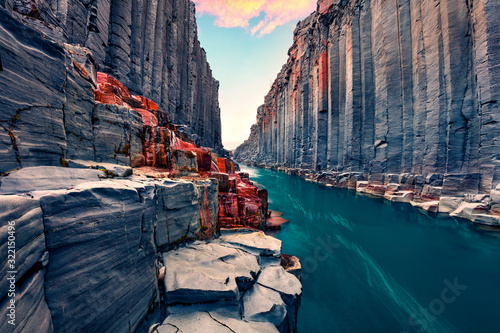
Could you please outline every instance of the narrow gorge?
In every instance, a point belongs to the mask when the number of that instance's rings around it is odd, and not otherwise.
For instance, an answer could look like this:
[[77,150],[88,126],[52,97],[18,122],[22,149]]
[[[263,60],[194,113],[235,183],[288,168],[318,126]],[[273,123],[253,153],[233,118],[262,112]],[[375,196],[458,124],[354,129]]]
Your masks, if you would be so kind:
[[499,225],[500,199],[497,187],[500,181],[499,146],[500,38],[498,27],[500,12],[497,1],[415,0],[381,1],[374,0],[320,0],[316,11],[297,25],[288,58],[257,113],[257,123],[252,127],[249,139],[236,150],[235,158],[247,164],[276,168],[307,177],[332,186],[346,187],[395,201],[412,202],[417,206],[433,212],[452,212],[480,223]]
[[1,0],[0,10],[0,242],[3,261],[0,267],[0,332],[7,332],[270,332],[295,332],[301,292],[299,259],[281,254],[281,241],[264,234],[268,212],[267,191],[254,185],[245,173],[240,173],[222,144],[218,86],[198,38],[194,3],[188,0],[117,1],[113,0]]
[[[202,333],[413,332],[420,333],[497,332],[500,267],[500,0],[0,0],[0,295],[0,332],[31,333],[101,332],[124,333]],[[264,96],[249,138],[234,150],[244,137]],[[287,58],[274,81],[264,84],[275,72]]]

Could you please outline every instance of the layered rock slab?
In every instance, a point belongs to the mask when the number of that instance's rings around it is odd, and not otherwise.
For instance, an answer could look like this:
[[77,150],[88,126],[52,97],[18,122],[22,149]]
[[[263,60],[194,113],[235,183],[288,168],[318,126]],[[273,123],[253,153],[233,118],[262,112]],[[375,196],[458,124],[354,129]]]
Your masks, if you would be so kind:
[[249,289],[255,281],[256,277],[261,270],[256,257],[239,250],[226,247],[215,243],[205,244],[197,242],[185,248],[163,254],[163,259],[166,264],[165,289],[168,304],[181,303],[187,304],[213,302],[221,300],[234,301],[239,301],[239,291]]
[[261,232],[251,232],[251,231],[243,233],[227,231],[220,237],[219,241],[227,246],[236,248],[252,254],[259,257],[263,264],[270,264],[279,265],[281,261],[281,241],[273,237],[268,236]]
[[95,182],[100,180],[106,178],[106,173],[100,170],[80,169],[74,169],[58,167],[44,166],[26,168],[14,171],[5,176],[0,178],[0,195],[18,194],[36,191],[47,191],[68,188],[87,182]]
[[[182,326],[187,331],[199,331],[201,322],[217,331],[227,332],[218,325],[231,327],[234,331],[243,332],[253,329],[284,332],[294,331],[296,324],[296,318],[302,290],[300,281],[293,275],[285,271],[280,265],[280,261],[268,261],[269,254],[281,255],[281,242],[259,232],[232,229],[224,232],[229,234],[209,243],[197,242],[163,254],[163,258],[166,268],[166,274],[164,279],[168,317],[158,329],[168,331]],[[265,241],[269,244],[266,250]]]
[[[157,251],[187,240],[181,236],[189,229],[192,237],[199,237],[202,223],[211,222],[211,228],[217,228],[217,183],[210,180],[199,180],[195,183],[184,181],[160,181],[144,177],[135,177],[106,179],[106,173],[100,170],[56,167],[32,167],[13,172],[1,178],[0,188],[5,193],[14,192],[19,195],[0,195],[1,221],[5,223],[0,234],[7,245],[7,221],[15,221],[17,230],[17,272],[16,299],[19,303],[17,321],[21,328],[37,327],[37,331],[49,332],[61,330],[78,330],[82,327],[89,331],[104,330],[116,331],[143,330],[159,319],[159,305],[160,297],[157,281]],[[157,247],[155,235],[162,232],[172,237]],[[94,163],[108,170],[127,169],[118,165]],[[213,210],[200,219],[206,205]],[[7,280],[2,278],[3,290],[8,290]],[[177,222],[166,226],[160,222],[169,220]],[[1,272],[6,278],[8,268],[4,266]],[[0,299],[3,304],[10,300],[4,295]],[[79,161],[78,166],[86,166],[87,162]],[[6,305],[2,311],[7,311]]]
[[[0,282],[0,313],[3,319],[0,324],[0,331],[11,332],[36,331],[43,332],[52,332],[54,328],[50,311],[45,298],[44,277],[45,267],[48,262],[48,255],[46,248],[42,212],[38,200],[12,195],[0,195],[0,220],[3,224],[0,228],[0,243],[4,245],[1,250],[2,255],[8,259],[8,245],[15,242],[15,259],[14,270],[10,266],[10,262],[6,260],[1,268],[0,274],[3,278]],[[15,301],[14,306],[15,316],[9,318],[11,300]],[[8,280],[11,275],[10,271],[16,271],[14,280]],[[15,318],[15,326],[8,322]],[[16,295],[13,297],[8,296],[12,292]],[[12,287],[11,281],[16,285]],[[8,236],[12,236],[10,242]],[[9,231],[9,226],[13,227]]]
[[269,266],[263,269],[257,281],[258,285],[265,287],[279,293],[287,308],[288,326],[290,331],[296,331],[297,316],[296,318],[300,304],[300,299],[302,292],[302,287],[301,283],[296,276],[288,272],[281,266]]
[[251,333],[255,332],[264,333],[275,333],[279,332],[273,324],[261,322],[248,322],[229,317],[223,316],[212,312],[207,311],[203,312],[193,312],[181,315],[170,315],[165,322],[155,330],[159,333],[166,333],[189,332],[195,333],[199,332],[228,333]]
[[[58,191],[41,197],[40,202],[44,215],[47,249],[50,254],[50,259],[45,279],[47,302],[50,308],[56,331],[121,331],[136,330],[150,309],[154,309],[157,301],[155,254],[153,227],[156,211],[154,186],[142,185],[134,183],[105,182],[83,184],[70,191]],[[87,297],[93,294],[99,297]]]

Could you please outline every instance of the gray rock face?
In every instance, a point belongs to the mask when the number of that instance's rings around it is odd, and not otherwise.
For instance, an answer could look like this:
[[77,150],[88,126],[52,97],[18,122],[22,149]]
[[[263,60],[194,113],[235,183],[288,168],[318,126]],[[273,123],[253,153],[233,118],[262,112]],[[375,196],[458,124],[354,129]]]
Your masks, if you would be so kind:
[[[38,200],[16,196],[0,195],[0,244],[2,244],[1,254],[6,258],[8,254],[8,237],[12,235],[15,239],[15,269],[9,268],[9,263],[6,259],[0,269],[1,280],[0,285],[0,313],[3,319],[0,323],[0,332],[21,332],[25,331],[48,332],[53,332],[53,324],[51,315],[45,299],[44,279],[46,260],[46,244],[42,219],[42,211]],[[7,322],[13,318],[8,317],[11,299],[15,301],[15,327]],[[15,276],[15,287],[11,288],[10,278],[12,270],[16,271]],[[8,222],[14,222],[14,234],[9,235]],[[14,291],[15,297],[9,297],[10,289]]]
[[[160,253],[189,238],[208,238],[208,230],[217,230],[218,202],[217,182],[210,180],[198,180],[194,183],[183,181],[158,181],[143,177],[107,178],[105,172],[93,169],[50,167],[25,167],[0,178],[0,241],[3,255],[7,258],[8,222],[14,221],[16,230],[16,303],[16,332],[27,331],[46,332],[73,331],[144,332],[152,324],[160,321],[160,295],[157,272],[161,264]],[[221,252],[202,244],[198,248],[221,265],[233,268],[234,299],[239,299],[239,287],[244,291],[252,286],[260,269],[256,257],[236,249],[218,246]],[[7,261],[0,268],[1,305],[0,313],[6,317],[9,285]],[[182,262],[166,259],[163,264],[168,268],[174,267],[185,268],[189,260]],[[126,169],[118,165],[96,163],[108,171]],[[2,321],[2,331],[10,331],[7,321]],[[78,161],[74,165],[87,167],[90,162]],[[202,233],[202,226],[208,226]]]
[[[156,213],[156,198],[155,187],[151,185],[141,185],[133,182],[121,183],[107,181],[96,183],[85,183],[69,191],[58,191],[40,198],[41,207],[44,213],[44,222],[47,239],[46,244],[50,257],[45,278],[46,291],[45,296],[52,315],[55,331],[114,331],[118,332],[135,331],[144,319],[150,309],[154,309],[159,300],[157,294],[155,255],[156,251],[153,232]],[[88,297],[93,294],[97,297]]]
[[255,256],[243,252],[239,250],[225,247],[218,244],[202,244],[196,243],[187,247],[174,251],[167,252],[163,255],[163,259],[166,264],[165,289],[168,304],[181,303],[188,304],[214,302],[222,300],[236,302],[240,299],[239,290],[248,290],[255,282],[255,278],[260,271],[260,267]]
[[157,185],[158,201],[158,207],[159,211],[157,224],[156,237],[156,245],[161,248],[174,243],[181,239],[191,239],[196,237],[196,233],[199,232],[200,214],[198,204],[199,191],[193,183],[189,182],[164,181]]
[[257,115],[257,122],[248,141],[236,151],[237,160],[317,171],[360,172],[367,174],[408,174],[419,176],[436,175],[438,180],[444,180],[442,194],[448,196],[456,195],[458,191],[473,193],[489,193],[500,181],[500,164],[497,157],[500,152],[499,100],[500,96],[500,33],[498,29],[500,10],[494,1],[417,0],[389,1],[361,0],[319,0],[317,11],[298,24],[287,63],[279,74]]
[[38,5],[42,18],[46,16],[56,16],[68,43],[83,45],[92,51],[101,69],[117,78],[134,93],[147,97],[159,104],[161,108],[169,113],[175,123],[186,125],[199,137],[200,145],[221,149],[220,111],[218,103],[218,93],[219,83],[214,79],[204,51],[198,40],[194,3],[188,0],[173,1],[169,0],[120,1],[102,0],[85,1],[81,0],[39,0],[51,6]]
[[2,107],[0,113],[0,173],[12,170],[21,166],[21,162],[24,166],[45,165],[60,165],[59,160],[66,145],[64,138],[63,113],[64,89],[66,73],[66,55],[63,47],[49,40],[44,39],[33,30],[20,22],[8,13],[4,8],[0,7],[0,52],[2,59],[2,69],[0,79],[0,103]]
[[[198,41],[194,5],[190,0],[171,1],[49,0],[33,1],[0,1],[0,48],[1,60],[0,92],[0,174],[17,168],[41,165],[60,166],[62,159],[92,160],[130,165],[132,157],[142,152],[143,121],[137,113],[126,108],[96,104],[92,92],[96,85],[96,69],[113,75],[129,88],[132,93],[147,97],[159,104],[173,122],[189,128],[189,136],[199,144],[222,152],[220,116],[218,101],[218,83],[213,77],[204,52]],[[28,18],[19,14],[21,6],[29,2],[34,6],[38,19]]]
[[133,110],[120,106],[97,103],[93,111],[93,133],[95,160],[99,162],[105,162],[126,165],[131,165],[131,156],[142,153],[143,145],[140,136],[144,126],[141,118],[139,114]]

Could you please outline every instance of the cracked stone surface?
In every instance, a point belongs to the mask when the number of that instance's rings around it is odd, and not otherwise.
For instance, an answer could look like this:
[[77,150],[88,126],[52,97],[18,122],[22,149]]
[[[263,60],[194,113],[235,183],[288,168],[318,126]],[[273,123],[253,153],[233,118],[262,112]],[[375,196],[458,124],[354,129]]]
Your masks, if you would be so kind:
[[247,290],[254,283],[256,277],[260,270],[256,257],[239,250],[225,247],[215,243],[205,244],[197,242],[187,247],[164,253],[163,259],[166,265],[165,285],[167,304],[180,303],[197,303],[212,302],[221,300],[238,301],[240,296],[239,290]]
[[265,332],[289,332],[295,329],[298,309],[302,292],[301,283],[295,276],[285,271],[280,265],[280,261],[272,263],[262,260],[262,255],[275,254],[281,256],[281,242],[260,232],[255,232],[245,229],[239,232],[235,230],[224,231],[224,236],[209,243],[198,241],[186,246],[163,254],[163,258],[166,268],[165,287],[168,316],[158,330],[172,331],[174,325],[182,331],[195,332],[207,326],[215,332],[250,332],[254,329]]
[[194,333],[201,332],[226,333],[251,333],[255,332],[268,333],[277,333],[278,331],[275,326],[270,323],[251,321],[244,321],[229,317],[221,316],[217,314],[209,312],[192,312],[186,314],[169,316],[162,325],[157,328],[157,333],[168,333],[187,332]]
[[234,247],[260,257],[263,264],[272,264],[279,265],[281,261],[281,241],[273,237],[265,235],[263,232],[255,232],[251,233],[241,233],[227,234],[220,237],[219,241],[227,246]]
[[[217,184],[209,180],[200,180],[195,183],[183,181],[161,181],[138,177],[131,179],[105,178],[105,173],[99,170],[56,167],[32,167],[13,172],[8,176],[1,177],[0,192],[0,220],[7,222],[0,229],[0,240],[6,242],[8,235],[7,220],[16,222],[17,240],[18,277],[27,282],[18,289],[19,312],[17,318],[19,324],[38,332],[69,331],[110,331],[147,330],[148,326],[160,320],[159,311],[160,297],[157,276],[157,251],[163,250],[182,240],[180,234],[190,229],[190,235],[195,236],[200,232],[200,212],[209,204],[212,209],[217,206]],[[255,257],[242,252],[245,257],[225,258],[236,265],[253,268],[252,273],[243,271],[234,282],[243,285],[254,280],[260,268]],[[172,232],[162,247],[156,245],[155,234],[167,227]],[[216,228],[216,209],[213,214],[204,216]],[[167,226],[161,223],[170,218],[176,223]],[[8,268],[5,264],[1,269],[2,276],[6,276]],[[4,315],[7,310],[6,302],[0,302],[5,305],[0,310]],[[7,280],[2,278],[1,284],[7,287]],[[235,249],[223,248],[231,252],[239,252]],[[9,191],[18,195],[5,195]],[[204,199],[213,201],[205,204]]]

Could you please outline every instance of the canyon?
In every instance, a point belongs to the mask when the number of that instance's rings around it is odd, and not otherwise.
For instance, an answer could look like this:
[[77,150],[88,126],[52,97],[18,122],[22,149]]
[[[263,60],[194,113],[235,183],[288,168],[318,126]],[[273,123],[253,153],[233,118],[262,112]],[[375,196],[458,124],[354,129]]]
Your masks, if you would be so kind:
[[[5,260],[0,268],[0,311],[2,332],[270,332],[297,332],[303,282],[310,290],[308,315],[321,305],[325,314],[337,307],[338,312],[320,324],[343,316],[344,304],[334,297],[366,289],[379,301],[348,309],[347,324],[358,328],[375,322],[380,331],[409,327],[405,320],[420,303],[406,296],[397,304],[398,320],[380,321],[376,311],[393,301],[395,283],[388,284],[391,269],[414,263],[411,259],[431,237],[445,258],[452,256],[440,240],[450,240],[463,257],[454,270],[441,270],[450,275],[466,264],[471,273],[480,262],[481,246],[486,244],[487,263],[468,276],[485,296],[488,284],[478,283],[477,276],[485,276],[496,255],[494,242],[470,232],[461,234],[462,246],[441,229],[429,238],[416,224],[426,216],[460,230],[460,219],[440,219],[438,213],[468,219],[491,231],[500,225],[499,103],[500,93],[500,8],[491,0],[318,0],[317,10],[297,25],[288,59],[257,112],[257,123],[252,126],[250,136],[232,155],[222,146],[218,83],[198,39],[195,4],[189,0],[0,0],[0,252]],[[289,224],[281,235],[291,243],[282,242],[276,232],[286,220],[268,208],[270,204],[279,205],[299,222]],[[377,260],[397,263],[384,273],[361,247],[362,243],[385,254]],[[310,182],[267,170],[242,172],[236,162],[283,172],[304,178]],[[398,249],[380,246],[381,239],[392,246],[408,239],[407,255],[393,258]],[[435,282],[418,273],[427,284],[415,279],[415,293],[426,293]],[[332,307],[310,301],[333,290],[340,291],[328,300]],[[282,251],[291,248],[318,267],[302,266],[299,259]],[[269,184],[276,199],[268,198],[268,191],[251,180],[251,173]],[[372,212],[383,216],[376,226],[386,237],[373,237]],[[324,236],[335,250],[318,259]],[[357,193],[386,199],[395,205],[361,199]],[[468,257],[468,242],[473,237],[478,250]],[[357,191],[353,193],[316,186],[309,182]],[[328,273],[345,283],[329,287]],[[367,207],[351,224],[357,204]],[[422,266],[434,255],[432,246],[421,260]],[[371,312],[364,323],[359,324],[359,311]],[[425,211],[409,213],[409,207],[398,203],[406,203]],[[474,305],[482,297],[463,296]]]
[[222,146],[218,86],[198,40],[194,4],[188,0],[160,1],[1,0],[0,6],[0,242],[5,260],[1,267],[0,310],[1,332],[192,332],[208,330],[214,332],[294,332],[302,291],[299,259],[281,253],[282,242],[264,234],[269,214],[267,191],[252,184],[247,173],[241,173]]
[[500,11],[495,1],[413,0],[384,1],[372,0],[319,0],[316,12],[297,25],[288,60],[279,73],[257,114],[257,123],[252,127],[250,137],[235,152],[236,160],[251,165],[277,169],[331,186],[355,189],[359,192],[383,197],[390,201],[411,203],[428,211],[450,213],[482,224],[500,225],[500,183],[498,107],[500,78],[500,36],[498,25]]

